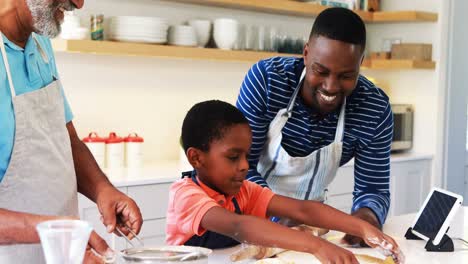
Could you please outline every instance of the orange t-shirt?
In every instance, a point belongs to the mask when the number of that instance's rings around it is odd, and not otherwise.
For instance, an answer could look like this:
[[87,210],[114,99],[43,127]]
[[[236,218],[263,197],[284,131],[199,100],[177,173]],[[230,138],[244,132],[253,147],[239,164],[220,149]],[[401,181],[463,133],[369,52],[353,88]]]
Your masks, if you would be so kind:
[[243,215],[251,215],[266,218],[266,214],[267,208],[274,194],[270,189],[262,187],[252,182],[245,180],[242,185],[238,194],[234,196],[226,196],[215,191],[204,184],[197,178],[200,186],[195,183],[191,178],[184,178],[172,184],[170,189],[168,210],[167,214],[166,237],[166,243],[169,245],[182,245],[195,235],[202,236],[207,230],[201,227],[201,221],[207,211],[213,207],[218,206],[235,213],[235,208],[231,198],[235,197]]

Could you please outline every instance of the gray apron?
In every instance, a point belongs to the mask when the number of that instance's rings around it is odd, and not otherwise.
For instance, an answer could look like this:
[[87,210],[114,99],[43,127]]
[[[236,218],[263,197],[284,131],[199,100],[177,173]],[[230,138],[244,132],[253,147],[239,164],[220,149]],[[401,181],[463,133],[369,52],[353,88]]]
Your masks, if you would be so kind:
[[[1,53],[4,61],[10,88],[15,117],[15,137],[10,162],[3,179],[0,183],[0,208],[21,212],[43,215],[78,216],[77,191],[77,185],[70,140],[66,124],[64,108],[64,99],[62,95],[60,82],[54,75],[54,82],[40,89],[20,95],[16,95],[7,58],[3,37],[0,42]],[[14,245],[0,246],[0,263],[45,263],[42,249],[40,244],[18,244]],[[34,40],[43,59],[48,64],[48,57],[33,34]]]
[[331,144],[319,149],[304,157],[292,157],[283,148],[281,144],[282,140],[282,130],[292,113],[295,100],[301,88],[305,75],[306,70],[304,68],[299,82],[287,107],[288,108],[280,109],[276,116],[270,124],[266,143],[259,160],[258,167],[258,171],[263,177],[274,192],[281,195],[303,200],[310,200],[325,201],[328,186],[335,177],[340,164],[343,142],[346,99],[342,104],[334,140]]

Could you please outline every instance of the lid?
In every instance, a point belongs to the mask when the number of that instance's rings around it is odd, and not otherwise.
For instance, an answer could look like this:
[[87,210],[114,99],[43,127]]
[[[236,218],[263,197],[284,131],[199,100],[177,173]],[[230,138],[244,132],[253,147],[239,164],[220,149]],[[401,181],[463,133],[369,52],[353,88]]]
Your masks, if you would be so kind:
[[118,136],[117,136],[115,132],[111,132],[109,135],[109,137],[105,139],[106,144],[110,144],[121,143],[123,142],[123,138],[122,138]]
[[210,253],[211,254],[212,250],[206,248],[185,246],[161,246],[163,247],[140,248],[136,248],[126,249],[121,251],[123,258],[128,261],[142,262],[146,263],[148,261],[163,261],[189,263],[195,260],[206,259]]
[[93,132],[89,133],[88,137],[83,138],[82,141],[86,143],[104,143],[107,141],[103,138],[99,137],[97,133],[96,132]]
[[125,137],[124,141],[126,142],[139,143],[143,143],[144,141],[145,140],[141,137],[140,137],[135,133],[131,133],[126,137]]

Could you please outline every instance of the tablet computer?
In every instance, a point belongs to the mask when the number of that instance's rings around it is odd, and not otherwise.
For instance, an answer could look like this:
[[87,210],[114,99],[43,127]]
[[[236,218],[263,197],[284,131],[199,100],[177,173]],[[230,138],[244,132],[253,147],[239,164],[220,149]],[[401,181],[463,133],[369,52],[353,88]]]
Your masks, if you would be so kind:
[[417,236],[427,241],[432,240],[433,245],[438,245],[446,232],[453,217],[463,201],[463,197],[457,194],[437,188],[433,188],[426,199],[417,216],[412,226],[412,233]]

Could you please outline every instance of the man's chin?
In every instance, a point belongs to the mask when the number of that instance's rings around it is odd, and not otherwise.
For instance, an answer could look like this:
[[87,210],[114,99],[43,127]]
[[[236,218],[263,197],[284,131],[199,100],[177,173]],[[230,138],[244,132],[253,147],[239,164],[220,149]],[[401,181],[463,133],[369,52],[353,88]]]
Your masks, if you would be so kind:
[[55,38],[59,36],[61,32],[61,27],[59,26],[55,26],[53,27],[46,27],[36,28],[36,30],[34,32],[38,34],[52,39],[53,38]]

